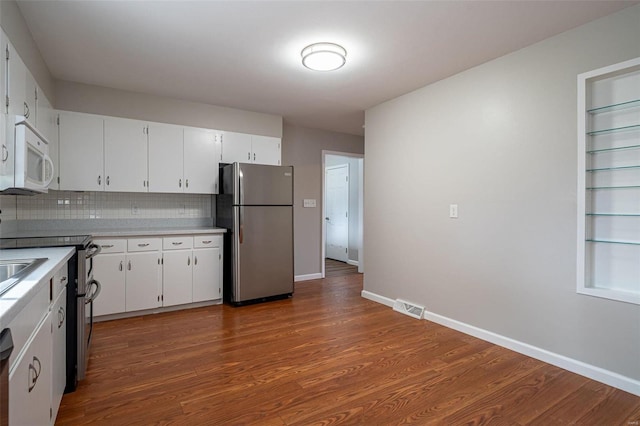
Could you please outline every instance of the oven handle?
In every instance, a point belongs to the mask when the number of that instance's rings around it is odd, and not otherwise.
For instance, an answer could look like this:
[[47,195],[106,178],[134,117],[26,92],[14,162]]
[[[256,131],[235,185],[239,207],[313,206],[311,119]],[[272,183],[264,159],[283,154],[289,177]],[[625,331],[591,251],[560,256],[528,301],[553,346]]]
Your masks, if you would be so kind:
[[96,299],[99,294],[101,290],[101,285],[98,280],[92,279],[91,279],[88,284],[88,289],[95,285],[95,290],[87,296],[85,296],[85,304],[87,304],[91,303]]
[[99,245],[94,243],[91,243],[87,246],[86,251],[86,256],[85,254],[86,259],[89,259],[94,257],[100,253],[102,249],[103,248]]

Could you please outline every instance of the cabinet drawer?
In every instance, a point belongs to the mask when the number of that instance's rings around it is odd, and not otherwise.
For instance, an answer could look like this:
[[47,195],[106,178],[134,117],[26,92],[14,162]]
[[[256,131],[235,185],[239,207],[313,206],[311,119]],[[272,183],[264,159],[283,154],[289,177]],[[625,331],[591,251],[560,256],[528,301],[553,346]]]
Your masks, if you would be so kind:
[[128,252],[154,251],[159,251],[162,245],[160,238],[138,238],[134,239],[128,239],[127,248]]
[[99,245],[101,248],[101,253],[123,253],[126,249],[127,244],[127,239],[108,239],[104,240],[94,240],[94,243]]
[[194,247],[197,248],[218,247],[222,247],[222,235],[197,235],[193,237],[194,243]]
[[178,237],[167,237],[163,238],[163,250],[186,249],[191,249],[193,246],[193,238],[189,236],[180,236]]
[[53,278],[53,292],[52,297],[54,301],[58,296],[65,288],[68,282],[68,264],[65,264],[61,269],[56,272]]
[[47,285],[42,285],[41,288],[31,301],[27,304],[9,324],[11,330],[14,347],[10,357],[10,371],[14,362],[20,354],[30,336],[34,331],[41,320],[48,312],[49,304],[49,286],[47,281]]

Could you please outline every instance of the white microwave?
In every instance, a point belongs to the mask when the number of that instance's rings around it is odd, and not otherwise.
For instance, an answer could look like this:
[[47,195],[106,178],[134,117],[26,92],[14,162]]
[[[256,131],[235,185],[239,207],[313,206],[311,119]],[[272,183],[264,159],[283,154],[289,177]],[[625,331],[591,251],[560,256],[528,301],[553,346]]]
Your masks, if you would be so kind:
[[2,143],[0,157],[0,193],[5,194],[30,195],[48,192],[48,187],[54,176],[54,165],[48,154],[49,144],[46,138],[23,116],[2,115],[5,122],[0,127],[4,127],[5,131],[1,133],[5,139]]

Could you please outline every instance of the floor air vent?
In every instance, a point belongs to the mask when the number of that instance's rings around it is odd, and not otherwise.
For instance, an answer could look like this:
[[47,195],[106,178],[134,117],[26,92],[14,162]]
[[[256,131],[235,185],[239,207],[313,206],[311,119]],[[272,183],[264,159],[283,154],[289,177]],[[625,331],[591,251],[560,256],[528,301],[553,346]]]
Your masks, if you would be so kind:
[[394,303],[393,309],[398,312],[405,314],[418,319],[421,319],[424,311],[424,307],[400,299],[396,299]]

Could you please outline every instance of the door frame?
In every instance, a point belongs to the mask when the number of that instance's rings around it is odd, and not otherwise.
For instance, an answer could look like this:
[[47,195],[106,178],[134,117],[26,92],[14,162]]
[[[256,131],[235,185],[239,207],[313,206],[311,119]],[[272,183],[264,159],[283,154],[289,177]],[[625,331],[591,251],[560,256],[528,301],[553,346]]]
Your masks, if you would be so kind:
[[321,186],[322,208],[320,220],[321,222],[321,256],[320,260],[321,268],[321,277],[325,278],[326,235],[325,215],[325,188],[326,184],[325,179],[326,155],[330,155],[360,159],[358,170],[359,177],[358,192],[358,231],[359,235],[358,242],[358,272],[364,273],[363,248],[363,210],[364,204],[363,200],[364,194],[364,154],[327,150],[322,150],[321,173]]

